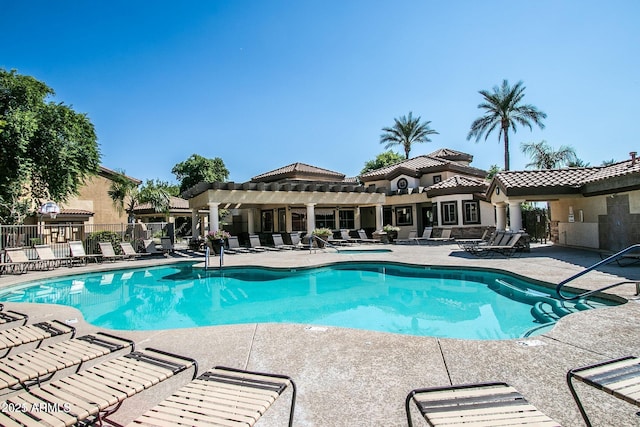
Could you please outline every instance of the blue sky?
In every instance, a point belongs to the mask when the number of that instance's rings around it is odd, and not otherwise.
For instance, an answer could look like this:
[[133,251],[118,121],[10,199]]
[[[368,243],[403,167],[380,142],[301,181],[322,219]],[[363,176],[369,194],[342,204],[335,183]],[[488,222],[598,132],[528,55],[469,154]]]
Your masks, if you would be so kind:
[[571,145],[581,159],[595,166],[608,159],[625,160],[630,151],[640,151],[635,123],[640,115],[640,1],[475,1],[276,0],[264,1],[31,1],[1,0],[0,25],[4,38],[0,52],[0,67],[36,77],[57,91],[54,99],[87,114],[97,129],[103,165],[141,179],[160,179],[175,183],[172,167],[193,154],[224,159],[232,181],[243,182],[256,175],[298,161],[356,176],[367,161],[385,150],[380,141],[381,129],[409,112],[431,122],[431,127],[439,132],[430,143],[413,146],[412,157],[446,147],[475,155],[473,165],[487,170],[493,163],[503,166],[503,146],[494,134],[479,143],[465,139],[472,121],[481,116],[479,90],[492,88],[507,79],[512,83],[522,80],[526,88],[525,101],[547,113],[545,130],[521,128],[511,136],[511,169],[523,169],[529,161],[520,151],[520,143],[546,141],[552,146]]

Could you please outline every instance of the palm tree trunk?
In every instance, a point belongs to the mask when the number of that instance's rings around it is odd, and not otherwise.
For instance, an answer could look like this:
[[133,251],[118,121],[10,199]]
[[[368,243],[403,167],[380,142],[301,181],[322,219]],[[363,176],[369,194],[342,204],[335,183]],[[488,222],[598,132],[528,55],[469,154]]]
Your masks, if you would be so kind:
[[508,126],[503,126],[504,142],[504,162],[505,166],[504,170],[508,171],[509,169],[510,171],[510,156],[509,149]]

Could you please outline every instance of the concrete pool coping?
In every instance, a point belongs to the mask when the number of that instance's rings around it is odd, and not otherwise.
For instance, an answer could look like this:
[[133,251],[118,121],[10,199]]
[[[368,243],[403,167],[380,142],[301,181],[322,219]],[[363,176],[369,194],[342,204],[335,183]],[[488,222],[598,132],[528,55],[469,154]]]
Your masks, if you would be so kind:
[[[139,347],[157,347],[196,358],[202,369],[220,365],[291,375],[299,387],[294,425],[303,426],[405,426],[404,399],[411,388],[486,381],[505,381],[514,386],[542,411],[566,426],[584,425],[565,383],[565,374],[569,369],[616,357],[640,354],[640,335],[637,330],[640,308],[633,285],[624,285],[609,292],[630,299],[625,305],[572,314],[564,318],[552,330],[528,339],[497,341],[480,341],[408,336],[331,327],[309,328],[302,324],[253,324],[196,328],[170,331],[112,332],[136,340]],[[273,267],[298,267],[350,260],[380,260],[419,264],[486,267],[505,270],[536,279],[556,283],[599,261],[598,253],[543,245],[533,245],[531,252],[516,258],[478,258],[460,251],[455,244],[441,245],[385,245],[393,252],[346,254],[328,250],[311,253],[304,251],[269,252],[225,256],[225,265],[261,265]],[[594,426],[640,425],[640,418],[635,416],[636,408],[595,389],[577,385]],[[177,256],[57,269],[50,272],[33,272],[20,276],[0,275],[0,287],[45,277],[124,267],[154,265],[184,259]],[[189,380],[189,375],[181,375],[127,400],[113,420],[126,423]],[[99,330],[84,322],[78,310],[65,306],[6,303],[7,308],[29,313],[32,320],[47,319],[75,320],[79,334]],[[640,279],[640,269],[634,266],[606,265],[578,279],[574,286],[592,290],[615,281]],[[285,425],[290,394],[286,394],[258,421],[260,426]]]

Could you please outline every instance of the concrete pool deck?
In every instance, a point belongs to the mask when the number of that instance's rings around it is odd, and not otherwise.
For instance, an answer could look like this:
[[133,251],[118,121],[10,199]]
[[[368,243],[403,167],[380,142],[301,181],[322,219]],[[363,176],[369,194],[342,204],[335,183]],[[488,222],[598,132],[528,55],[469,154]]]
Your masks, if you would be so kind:
[[[298,387],[294,426],[406,426],[404,399],[412,388],[489,381],[504,381],[518,389],[533,405],[565,426],[584,425],[565,382],[565,375],[569,369],[627,355],[640,355],[640,304],[634,285],[623,285],[608,292],[629,299],[625,305],[577,313],[563,318],[551,331],[526,339],[495,341],[464,340],[410,336],[331,327],[309,328],[303,324],[253,324],[137,332],[113,331],[117,335],[134,338],[139,348],[156,347],[198,359],[201,371],[216,365],[285,374],[293,378]],[[429,265],[474,266],[501,269],[536,279],[556,283],[599,261],[598,253],[543,245],[533,245],[530,253],[514,258],[478,258],[463,252],[454,244],[385,246],[394,250],[386,253],[337,253],[330,249],[313,253],[305,251],[226,255],[225,265],[258,265],[278,267],[296,267],[352,260],[380,260]],[[638,408],[595,389],[578,384],[578,391],[594,426],[639,426]],[[115,422],[128,422],[190,380],[190,374],[182,374],[129,399],[112,418]],[[86,266],[70,269],[63,267],[52,271],[0,276],[0,287],[46,277],[106,269],[151,265],[176,261],[178,256]],[[66,306],[7,303],[5,308],[29,313],[31,321],[46,319],[74,320],[80,334],[100,330],[83,321],[79,311]],[[573,286],[589,289],[624,280],[640,280],[640,266],[619,267],[615,263],[604,266],[572,282]],[[284,426],[288,415],[288,390],[259,422],[258,426]],[[413,411],[415,426],[427,425]],[[212,258],[212,265],[217,265],[219,258]]]

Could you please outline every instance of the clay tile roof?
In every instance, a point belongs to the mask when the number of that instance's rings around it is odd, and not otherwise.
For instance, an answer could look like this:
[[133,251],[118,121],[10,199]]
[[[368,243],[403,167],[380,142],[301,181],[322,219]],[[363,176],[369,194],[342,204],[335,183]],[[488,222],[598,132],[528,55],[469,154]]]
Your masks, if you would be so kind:
[[88,216],[92,216],[95,214],[91,211],[79,209],[68,209],[62,208],[58,214],[59,215],[73,215]]
[[307,175],[321,176],[340,181],[344,179],[346,175],[330,170],[321,168],[303,163],[297,162],[253,177],[251,181],[255,182],[258,181],[271,182],[279,179],[299,177],[303,175],[309,176]]
[[585,179],[584,183],[588,183],[606,179],[630,174],[635,173],[640,173],[640,159],[633,162],[630,159],[625,161],[606,166],[601,167],[597,172]]
[[365,173],[360,178],[383,178],[392,173],[398,170],[404,170],[408,172],[413,172],[414,174],[421,170],[445,165],[450,162],[438,158],[425,155],[421,155],[398,163]]
[[458,161],[461,160],[470,162],[473,160],[473,156],[469,154],[446,148],[442,148],[431,153],[427,155],[431,157],[441,158],[454,161]]
[[495,177],[504,189],[516,188],[520,189],[529,188],[541,188],[570,187],[577,188],[581,187],[587,178],[597,172],[599,168],[595,167],[590,167],[586,168],[577,168],[519,171],[501,171]]
[[455,175],[455,176],[428,187],[425,191],[428,197],[447,194],[458,194],[481,193],[486,193],[489,186],[489,184],[486,180],[467,176]]

